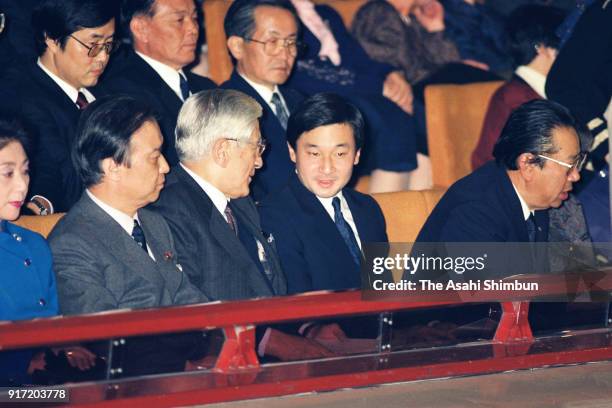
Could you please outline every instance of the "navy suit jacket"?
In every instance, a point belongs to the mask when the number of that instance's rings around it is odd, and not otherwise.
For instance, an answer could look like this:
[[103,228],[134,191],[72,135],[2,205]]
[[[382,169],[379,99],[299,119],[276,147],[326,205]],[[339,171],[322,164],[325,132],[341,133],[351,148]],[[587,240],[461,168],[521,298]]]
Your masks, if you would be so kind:
[[[251,195],[255,201],[261,201],[267,194],[280,190],[286,183],[295,168],[294,163],[290,160],[285,132],[276,116],[265,100],[234,70],[229,80],[222,84],[220,88],[238,90],[252,97],[262,106],[263,112],[260,122],[262,136],[267,140],[268,145],[263,155],[263,168],[257,171],[250,185]],[[279,90],[285,100],[289,112],[293,112],[303,98],[300,93],[290,88],[280,86]]]
[[[288,293],[292,294],[318,290],[338,290],[361,287],[360,269],[354,262],[347,246],[337,229],[336,225],[315,195],[304,187],[294,173],[284,189],[260,203],[259,209],[264,231],[274,236],[282,267],[287,278]],[[373,198],[345,187],[342,192],[348,204],[355,222],[362,246],[372,242],[387,242],[385,219],[380,208]]]
[[[426,243],[508,243],[529,243],[529,238],[526,224],[518,196],[504,168],[491,161],[451,186],[431,213],[416,239],[417,244]],[[483,256],[481,252],[494,251],[487,261],[486,273],[493,273],[499,277],[534,271],[540,273],[547,272],[547,264],[541,257],[536,265],[524,254],[525,246],[514,248],[508,245],[503,248],[484,245],[461,247],[459,256],[472,255],[470,251],[474,251],[479,256]],[[548,210],[535,211],[536,235],[536,242],[547,242],[549,221]],[[435,251],[438,256],[450,255],[450,250],[441,246],[414,246],[419,253]]]
[[[160,127],[165,140],[163,153],[168,162],[173,165],[179,161],[175,148],[175,130],[177,117],[183,102],[176,94],[163,80],[153,68],[132,50],[126,50],[116,56],[103,76],[102,84],[109,92],[129,95],[140,98],[153,106],[158,114]],[[204,90],[216,88],[216,84],[209,79],[184,70],[189,86],[192,94]]]
[[[83,186],[74,168],[71,158],[71,150],[74,143],[76,130],[80,115],[80,111],[76,105],[65,93],[36,63],[31,63],[19,77],[19,91],[20,97],[18,114],[22,117],[29,131],[35,140],[35,150],[31,158],[33,173],[30,188],[30,195],[40,194],[52,202],[56,212],[66,212],[78,201],[83,190]],[[106,93],[102,88],[88,89],[97,99]]]

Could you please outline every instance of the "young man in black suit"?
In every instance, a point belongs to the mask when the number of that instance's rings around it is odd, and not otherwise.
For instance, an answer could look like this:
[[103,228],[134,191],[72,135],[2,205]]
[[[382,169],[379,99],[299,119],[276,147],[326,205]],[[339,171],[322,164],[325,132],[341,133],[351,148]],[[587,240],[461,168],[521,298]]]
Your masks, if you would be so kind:
[[29,64],[13,83],[16,91],[20,96],[14,112],[21,116],[36,140],[36,149],[32,159],[34,171],[30,191],[33,196],[28,207],[38,214],[67,211],[80,196],[83,188],[70,162],[70,152],[74,139],[74,135],[81,110],[100,96],[100,92],[92,89],[96,85],[108,62],[114,47],[115,17],[116,11],[112,2],[101,0],[43,0],[34,11],[32,20],[39,58],[37,62]]
[[273,234],[287,280],[289,293],[299,293],[316,290],[337,290],[361,287],[360,269],[364,244],[371,242],[387,242],[385,221],[381,209],[372,198],[346,187],[351,177],[353,168],[359,161],[364,134],[364,122],[360,111],[338,95],[324,93],[315,95],[305,100],[290,117],[287,132],[290,157],[296,165],[296,171],[282,190],[262,201],[259,207],[264,231]]

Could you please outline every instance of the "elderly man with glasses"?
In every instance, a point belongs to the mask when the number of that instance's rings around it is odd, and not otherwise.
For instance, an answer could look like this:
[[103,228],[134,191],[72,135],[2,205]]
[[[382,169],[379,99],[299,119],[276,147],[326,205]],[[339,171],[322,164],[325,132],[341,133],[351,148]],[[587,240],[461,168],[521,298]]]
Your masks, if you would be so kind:
[[18,75],[18,79],[10,84],[20,96],[13,107],[22,118],[37,141],[32,160],[33,174],[30,191],[32,195],[28,207],[37,214],[67,211],[81,195],[83,188],[71,163],[70,154],[78,121],[81,111],[103,93],[100,89],[94,88],[105,69],[115,46],[114,40],[116,11],[111,2],[103,0],[42,0],[32,14],[34,37],[39,55],[38,60],[27,65]]
[[303,98],[300,93],[282,85],[287,81],[302,45],[298,40],[299,24],[295,9],[289,0],[236,0],[230,7],[226,15],[224,23],[228,47],[235,63],[235,68],[230,79],[220,87],[238,90],[254,98],[264,108],[261,122],[262,132],[268,140],[269,145],[264,158],[266,166],[254,177],[251,196],[258,202],[268,194],[279,190],[285,186],[295,167],[289,156],[285,132],[289,115]]

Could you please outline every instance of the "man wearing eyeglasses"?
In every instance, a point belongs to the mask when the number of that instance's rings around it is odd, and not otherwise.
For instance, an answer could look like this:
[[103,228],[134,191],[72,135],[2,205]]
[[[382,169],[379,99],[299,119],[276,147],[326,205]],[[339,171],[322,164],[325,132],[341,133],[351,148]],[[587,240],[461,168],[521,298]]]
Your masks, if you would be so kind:
[[129,34],[131,45],[119,52],[104,77],[103,84],[113,93],[128,94],[143,100],[152,105],[160,116],[160,124],[164,138],[164,154],[170,164],[175,165],[178,160],[174,145],[174,130],[178,113],[183,103],[191,94],[202,90],[216,88],[215,84],[209,79],[192,73],[184,68],[195,60],[198,41],[198,16],[194,0],[124,0],[121,11],[125,34]]
[[289,115],[303,98],[298,92],[282,85],[286,82],[291,72],[301,44],[298,40],[299,28],[298,19],[293,5],[287,0],[237,0],[232,3],[225,17],[224,26],[227,38],[227,45],[235,63],[235,68],[230,79],[220,86],[226,89],[235,89],[245,93],[254,98],[264,108],[261,120],[262,133],[268,141],[268,148],[264,157],[266,165],[257,174],[251,185],[251,195],[258,202],[268,194],[280,190],[287,182],[295,167],[289,156],[285,134]]
[[13,84],[19,95],[19,100],[14,106],[17,114],[21,116],[37,139],[36,149],[32,158],[33,175],[30,191],[32,197],[28,207],[37,214],[67,211],[81,195],[83,188],[72,166],[70,153],[80,113],[103,92],[93,89],[104,70],[114,48],[115,16],[116,12],[111,3],[104,0],[42,0],[34,11],[32,18],[35,39],[39,57],[37,61],[26,67]]
[[[580,171],[586,157],[581,151],[581,139],[586,137],[586,131],[576,121],[567,109],[556,103],[544,100],[535,100],[522,105],[511,114],[494,148],[493,155],[495,159],[451,186],[435,208],[417,237],[417,242],[425,243],[472,242],[506,242],[510,243],[533,242],[548,242],[548,209],[560,207],[567,198],[574,184],[580,179]],[[512,259],[506,267],[506,272],[524,273],[519,266],[522,259]]]

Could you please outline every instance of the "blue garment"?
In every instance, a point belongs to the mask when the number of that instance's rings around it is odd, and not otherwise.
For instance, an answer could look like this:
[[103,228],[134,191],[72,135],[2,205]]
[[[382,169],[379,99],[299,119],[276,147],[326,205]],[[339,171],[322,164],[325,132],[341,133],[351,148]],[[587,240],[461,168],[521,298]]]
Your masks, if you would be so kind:
[[[287,279],[288,294],[292,294],[318,290],[338,290],[361,287],[360,270],[334,222],[316,196],[303,186],[298,177],[294,174],[287,185],[277,194],[269,196],[259,204],[259,209],[263,230],[274,237],[282,268]],[[366,243],[388,242],[384,217],[379,206],[370,196],[345,188],[342,193],[348,204],[363,248]]]
[[341,61],[340,66],[334,66],[329,60],[321,60],[318,56],[320,49],[320,41],[304,26],[302,39],[307,45],[307,52],[297,60],[293,73],[286,84],[307,95],[323,92],[334,92],[346,98],[356,106],[364,116],[367,127],[365,146],[362,155],[362,162],[359,168],[359,173],[364,174],[376,169],[399,172],[406,172],[416,168],[416,132],[413,117],[407,114],[394,103],[383,96],[383,85],[388,74],[395,70],[391,65],[378,62],[370,58],[362,47],[351,35],[346,28],[339,14],[329,6],[319,5],[314,8],[331,30],[338,44]]
[[[55,279],[52,267],[52,259],[50,250],[44,238],[38,234],[9,223],[3,220],[0,235],[0,321],[28,320],[38,317],[48,317],[57,315],[59,310]],[[0,353],[0,386],[17,385],[28,382],[27,369],[34,350],[28,349]]]
[[463,0],[443,0],[445,27],[445,34],[457,47],[462,59],[472,59],[487,64],[493,72],[500,73],[512,71],[512,63],[507,48],[507,40],[505,36],[503,21],[489,11],[484,5],[478,4],[471,5]]
[[[612,242],[612,237],[610,213],[609,186],[609,169],[607,165],[605,168],[597,172],[593,178],[578,194],[578,196],[582,204],[590,235],[591,235],[593,242]],[[612,252],[606,255],[612,259]]]

